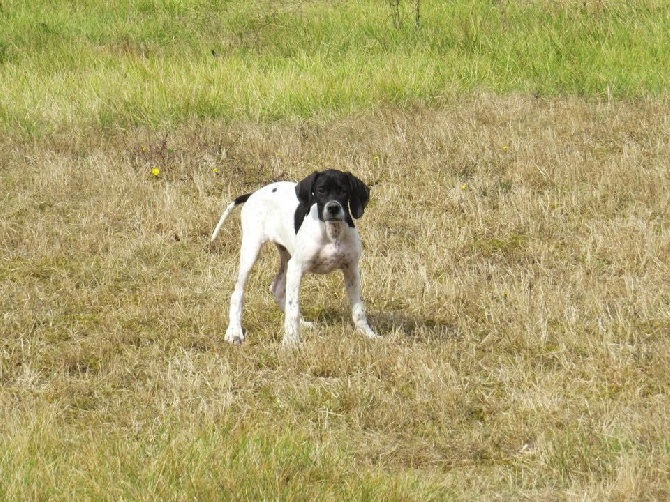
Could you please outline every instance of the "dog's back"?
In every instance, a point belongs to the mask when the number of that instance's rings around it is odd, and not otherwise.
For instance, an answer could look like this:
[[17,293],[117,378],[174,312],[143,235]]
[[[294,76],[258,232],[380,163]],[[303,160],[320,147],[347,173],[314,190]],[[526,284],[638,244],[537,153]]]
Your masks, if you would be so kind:
[[295,192],[296,182],[280,181],[263,187],[251,195],[242,209],[241,217],[242,233],[246,236],[253,236],[261,242],[271,241],[282,246],[293,256],[296,236],[293,225],[294,214],[299,202]]
[[242,233],[251,235],[263,242],[272,241],[284,247],[292,256],[295,246],[295,232],[292,223],[294,219],[294,214],[299,202],[295,192],[296,183],[287,181],[279,181],[263,187],[255,192],[237,197],[234,201],[227,206],[211,236],[211,241],[215,240],[227,218],[237,206],[244,204],[241,214]]

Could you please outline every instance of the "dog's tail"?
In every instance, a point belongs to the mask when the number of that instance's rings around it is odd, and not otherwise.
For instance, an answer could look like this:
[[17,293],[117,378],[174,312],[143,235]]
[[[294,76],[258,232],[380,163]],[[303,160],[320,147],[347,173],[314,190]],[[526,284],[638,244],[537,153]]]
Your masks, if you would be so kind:
[[227,207],[224,211],[216,227],[213,232],[211,237],[211,241],[215,240],[219,232],[225,221],[231,212],[239,205],[243,204],[248,200],[251,195],[251,193],[245,194],[238,197],[231,203]]

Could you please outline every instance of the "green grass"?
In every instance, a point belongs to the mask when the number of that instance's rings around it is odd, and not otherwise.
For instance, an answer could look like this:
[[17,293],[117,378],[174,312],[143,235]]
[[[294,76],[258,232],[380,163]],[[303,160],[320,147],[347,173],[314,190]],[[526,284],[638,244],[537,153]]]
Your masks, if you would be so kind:
[[0,100],[0,126],[27,134],[42,134],[74,126],[125,127],[140,124],[170,126],[195,118],[270,120],[280,118],[343,115],[385,104],[444,104],[473,90],[586,96],[623,97],[664,94],[668,84],[670,43],[670,7],[661,1],[619,2],[523,2],[423,1],[420,28],[413,24],[413,2],[402,3],[402,27],[395,28],[388,3],[381,0],[353,2],[201,1],[86,2],[42,1],[8,1],[0,5],[0,79],[4,88]]
[[0,484],[0,499],[10,500],[20,492],[24,498],[59,500],[87,499],[100,500],[267,500],[280,498],[284,500],[338,500],[347,499],[389,500],[389,496],[411,496],[412,480],[399,491],[389,476],[356,471],[352,458],[342,458],[340,447],[326,441],[317,441],[288,430],[267,432],[250,427],[234,428],[232,421],[190,426],[186,423],[164,424],[147,433],[129,430],[96,427],[73,428],[51,417],[41,416],[0,440],[4,452],[0,460],[0,465],[11,468],[4,471],[4,478]]

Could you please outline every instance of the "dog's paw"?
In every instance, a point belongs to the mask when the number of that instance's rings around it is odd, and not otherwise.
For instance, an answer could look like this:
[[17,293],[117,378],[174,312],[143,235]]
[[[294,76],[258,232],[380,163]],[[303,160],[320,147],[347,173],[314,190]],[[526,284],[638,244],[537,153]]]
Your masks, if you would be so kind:
[[365,336],[370,339],[379,339],[383,338],[381,336],[376,334],[372,329],[367,326],[363,327],[359,327],[358,330]]
[[233,328],[229,327],[226,332],[224,339],[227,342],[231,344],[241,344],[244,342],[245,338],[244,334],[240,328]]
[[294,322],[286,321],[285,324],[284,336],[281,344],[285,347],[293,347],[297,346],[300,342],[300,322]]
[[287,350],[297,350],[301,347],[300,339],[290,338],[284,337],[282,340],[282,349]]

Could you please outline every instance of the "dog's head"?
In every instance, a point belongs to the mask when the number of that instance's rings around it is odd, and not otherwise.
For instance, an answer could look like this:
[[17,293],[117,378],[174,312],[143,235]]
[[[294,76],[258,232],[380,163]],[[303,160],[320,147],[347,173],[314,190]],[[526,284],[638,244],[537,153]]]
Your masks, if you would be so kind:
[[320,172],[315,172],[298,183],[295,190],[301,205],[310,208],[317,203],[318,217],[321,221],[345,221],[352,227],[354,226],[352,216],[357,219],[361,217],[369,200],[369,188],[359,179],[350,173],[336,170],[328,170]]

